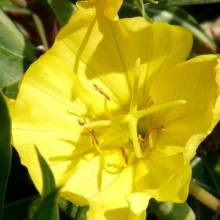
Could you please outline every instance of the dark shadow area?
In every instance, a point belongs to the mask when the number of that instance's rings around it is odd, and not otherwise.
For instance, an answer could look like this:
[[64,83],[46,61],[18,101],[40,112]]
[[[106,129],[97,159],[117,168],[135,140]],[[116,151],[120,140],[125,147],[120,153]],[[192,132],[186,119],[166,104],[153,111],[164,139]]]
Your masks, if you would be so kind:
[[19,156],[16,150],[12,147],[12,155],[11,170],[9,176],[7,188],[5,198],[5,204],[11,203],[16,201],[30,197],[38,194],[38,193],[34,185],[31,180],[27,170],[23,165],[21,165]]

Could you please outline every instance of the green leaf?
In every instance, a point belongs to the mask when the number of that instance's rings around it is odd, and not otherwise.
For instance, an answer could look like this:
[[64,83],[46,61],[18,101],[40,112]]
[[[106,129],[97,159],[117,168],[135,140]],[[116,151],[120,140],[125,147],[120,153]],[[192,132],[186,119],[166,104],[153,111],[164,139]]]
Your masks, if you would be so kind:
[[16,12],[21,12],[27,14],[31,13],[28,11],[28,9],[17,6],[11,1],[9,0],[0,0],[0,8],[1,8],[5,11],[15,11],[16,9]]
[[149,18],[145,10],[145,6],[143,0],[134,0],[134,4],[135,4],[137,8],[145,19],[148,20],[149,20]]
[[212,211],[193,197],[194,196],[189,195],[188,200],[188,202],[192,209],[193,209],[196,216],[196,220],[205,220],[212,219],[212,218],[214,215]]
[[162,6],[160,5],[167,6],[180,6],[191,5],[206,4],[215,3],[220,2],[220,0],[158,0],[158,7]]
[[11,133],[10,129],[11,129],[9,113],[7,107],[6,103],[3,96],[2,92],[0,92],[0,219],[1,219],[3,212],[4,201],[7,184],[8,179],[11,165],[11,148],[10,143]]
[[43,191],[42,195],[45,196],[50,193],[56,190],[56,187],[54,177],[52,172],[46,161],[37,149],[36,147],[37,154],[41,169],[43,180]]
[[[205,163],[201,158],[197,157],[196,156],[192,162],[192,176],[193,180],[205,189],[214,195],[219,195],[219,191],[217,189],[216,191],[216,186],[211,175],[210,174],[209,169],[208,171],[207,166]],[[203,220],[212,219],[212,218],[215,214],[212,210],[207,207],[200,202],[198,200],[191,196],[189,196],[188,200],[190,205],[193,209],[196,215],[197,219],[198,220]],[[214,153],[218,156],[220,154],[216,153],[218,154]]]
[[23,57],[17,54],[13,53],[7,49],[3,47],[0,46],[0,87],[1,89],[9,86],[19,81],[23,75],[24,69],[24,61]]
[[[60,25],[61,26],[65,25],[68,21],[71,16],[77,9],[75,5],[73,4],[68,0],[46,0],[52,9],[57,18]],[[62,4],[62,8],[61,6]]]
[[216,45],[213,39],[210,38],[200,27],[197,21],[190,15],[184,11],[179,8],[168,8],[164,9],[156,8],[147,8],[146,10],[148,14],[153,20],[162,22],[166,22],[171,24],[180,25],[186,28],[192,32],[193,36],[200,40],[201,41],[214,52],[216,51]]
[[35,212],[33,216],[33,220],[40,220],[44,219],[51,220],[58,220],[59,218],[58,211],[58,207],[55,200],[59,189],[56,188],[54,177],[52,172],[46,161],[40,153],[36,147],[36,150],[41,169],[43,181],[43,185],[42,200],[41,200],[38,208]]
[[58,196],[57,201],[59,206],[61,210],[65,213],[70,217],[73,219],[78,220],[86,220],[86,213],[89,208],[88,206],[78,206],[63,198],[59,197]]
[[78,211],[79,206],[74,205],[74,204],[67,200],[63,198],[59,197],[58,196],[57,201],[58,205],[62,211],[72,218],[74,219]]
[[58,220],[59,218],[58,213],[58,209],[56,205],[56,197],[59,190],[60,189],[55,189],[55,190],[51,192],[45,196],[43,198],[38,208],[34,214],[32,220]]
[[1,47],[3,47],[12,53],[18,56],[22,56],[24,60],[25,59],[31,61],[35,60],[35,49],[33,45],[30,42],[20,31],[17,27],[4,12],[0,9],[0,37]]
[[217,196],[220,197],[220,165],[220,156],[219,152],[211,152],[213,153],[209,153],[203,160],[205,164],[205,166],[212,180],[218,194]]
[[28,219],[28,211],[32,203],[36,198],[36,196],[35,196],[28,198],[5,205],[4,210],[3,216],[3,220],[21,220]]
[[75,220],[86,220],[87,219],[86,214],[87,210],[88,212],[89,206],[81,206],[83,207],[79,207]]
[[158,219],[159,220],[178,220],[182,219],[187,220],[195,220],[196,218],[194,213],[188,204],[186,203],[179,204],[175,203],[167,202],[157,202],[157,201],[153,199],[151,200],[150,201],[150,206],[154,213]]
[[196,156],[192,162],[192,177],[195,181],[198,184],[211,193],[216,195],[217,192],[216,187],[211,176],[210,177],[210,173],[206,166],[205,162],[201,158],[197,157]]
[[[17,85],[23,74],[29,66],[35,59],[35,50],[31,43],[26,39],[23,35],[1,9],[0,10],[0,66],[0,89],[7,90],[7,88],[13,85]],[[11,98],[15,98],[14,94]],[[14,91],[18,90],[14,88]]]
[[9,98],[15,99],[18,93],[18,89],[19,81],[16,81],[16,82],[8,86],[3,89],[3,93]]

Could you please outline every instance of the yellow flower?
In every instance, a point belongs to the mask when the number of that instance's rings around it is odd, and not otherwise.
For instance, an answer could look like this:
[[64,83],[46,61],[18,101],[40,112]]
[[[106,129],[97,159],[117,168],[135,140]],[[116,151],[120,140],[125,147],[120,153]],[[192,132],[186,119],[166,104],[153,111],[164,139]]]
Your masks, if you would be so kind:
[[38,190],[42,191],[41,172],[34,147],[36,146],[47,161],[53,171],[57,185],[62,185],[60,195],[77,204],[90,206],[87,216],[91,220],[114,219],[145,219],[145,210],[151,197],[161,201],[184,202],[188,194],[188,189],[191,176],[190,161],[195,154],[197,146],[211,131],[219,119],[220,104],[219,97],[219,58],[215,55],[205,55],[184,62],[188,55],[192,44],[191,34],[183,28],[156,22],[152,24],[139,17],[128,19],[115,19],[114,13],[110,16],[103,16],[97,0],[93,2],[80,2],[78,6],[79,10],[73,16],[70,21],[60,32],[52,48],[29,68],[21,84],[18,96],[15,102],[10,104],[13,131],[13,141],[23,163],[27,168]]
[[[105,1],[101,0],[91,0],[91,2],[94,2],[97,11],[100,15],[103,14],[107,17],[111,19],[116,19],[117,17],[117,15],[118,11],[122,4],[123,0],[103,0]],[[87,4],[86,2],[85,4]],[[81,3],[82,5],[82,2]]]

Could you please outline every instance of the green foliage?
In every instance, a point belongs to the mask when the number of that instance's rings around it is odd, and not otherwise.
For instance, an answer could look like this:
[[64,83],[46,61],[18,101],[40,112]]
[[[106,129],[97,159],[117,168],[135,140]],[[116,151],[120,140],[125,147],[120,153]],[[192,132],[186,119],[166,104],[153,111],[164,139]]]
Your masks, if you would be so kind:
[[194,213],[190,207],[187,203],[179,204],[168,202],[156,202],[156,201],[152,199],[150,202],[150,207],[153,212],[158,219],[159,220],[177,220],[181,219],[188,220],[195,220],[196,218]]
[[44,219],[51,220],[59,220],[58,209],[58,207],[55,201],[59,189],[56,188],[55,182],[52,171],[50,169],[45,160],[37,149],[36,149],[41,169],[42,173],[43,183],[43,188],[42,197],[33,215],[32,219],[35,220],[40,220]]
[[89,208],[88,206],[77,206],[67,200],[63,199],[65,198],[58,197],[57,200],[59,206],[61,210],[73,219],[76,220],[86,220],[86,213]]
[[158,3],[159,8],[161,6],[178,6],[193,5],[203,4],[216,3],[220,2],[219,0],[159,0]]
[[60,0],[45,0],[47,1],[54,12],[60,25],[62,26],[66,24],[68,21],[71,15],[76,11],[76,7],[70,1],[66,0],[62,1],[62,10],[59,9],[61,9],[60,6],[61,3]]
[[[205,157],[202,159],[198,157],[195,158],[192,163],[193,171],[192,177],[198,184],[218,198],[220,197],[219,180],[220,176],[220,172],[218,171],[218,167],[220,163],[220,157],[219,150],[216,152],[210,153]],[[189,199],[189,203],[194,210],[197,217],[197,220],[201,220],[214,219],[219,215],[205,206],[200,202],[190,196]]]
[[21,220],[28,219],[29,216],[28,215],[30,207],[34,201],[35,199],[36,201],[36,196],[35,196],[28,198],[18,201],[12,203],[7,205],[5,205],[4,210],[3,216],[3,220]]
[[0,89],[3,89],[6,94],[12,98],[16,97],[18,83],[21,78],[26,70],[29,66],[36,58],[35,53],[35,48],[25,36],[21,32],[17,27],[4,12],[0,8],[0,67]]
[[5,195],[7,184],[9,174],[11,163],[11,151],[10,140],[11,136],[10,127],[10,119],[6,103],[4,98],[2,92],[0,92],[0,219],[1,219],[3,212],[4,203]]

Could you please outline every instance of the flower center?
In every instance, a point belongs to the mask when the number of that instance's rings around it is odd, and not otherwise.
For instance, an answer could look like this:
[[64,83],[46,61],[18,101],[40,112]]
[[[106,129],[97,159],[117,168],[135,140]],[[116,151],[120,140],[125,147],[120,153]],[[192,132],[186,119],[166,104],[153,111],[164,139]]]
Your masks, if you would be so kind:
[[[138,99],[137,101],[138,95],[139,84],[140,68],[140,59],[137,59],[135,69],[134,77],[132,81],[132,86],[130,108],[128,114],[123,114],[118,116],[114,116],[109,119],[104,120],[100,120],[89,122],[84,121],[86,120],[79,120],[78,123],[88,129],[89,133],[92,138],[92,141],[98,152],[105,155],[112,152],[107,152],[102,150],[99,146],[98,141],[96,137],[93,129],[97,127],[105,127],[117,125],[122,125],[127,124],[130,139],[133,145],[133,149],[136,157],[141,158],[143,157],[144,147],[147,140],[149,140],[149,144],[150,148],[154,147],[153,139],[152,136],[155,131],[165,131],[166,125],[161,124],[159,127],[150,127],[145,133],[145,137],[138,133],[138,123],[142,118],[150,115],[157,112],[180,105],[187,103],[185,100],[176,100],[166,103],[158,105],[155,105],[152,95],[147,98],[148,107],[144,108],[145,109],[138,110]],[[111,101],[110,97],[104,92],[102,88],[94,84],[94,87],[106,100]],[[126,164],[128,160],[125,149],[121,147],[115,150],[119,150]],[[126,126],[122,126],[123,128]]]

